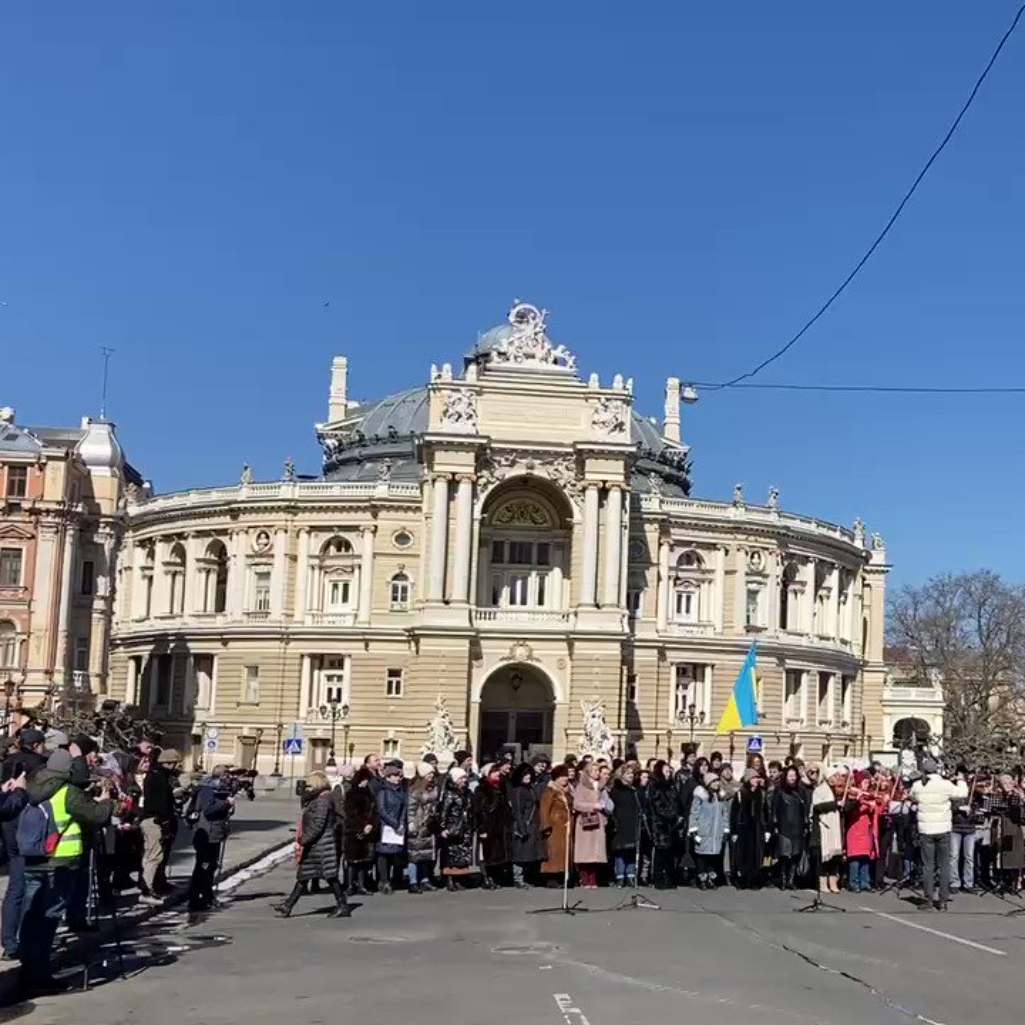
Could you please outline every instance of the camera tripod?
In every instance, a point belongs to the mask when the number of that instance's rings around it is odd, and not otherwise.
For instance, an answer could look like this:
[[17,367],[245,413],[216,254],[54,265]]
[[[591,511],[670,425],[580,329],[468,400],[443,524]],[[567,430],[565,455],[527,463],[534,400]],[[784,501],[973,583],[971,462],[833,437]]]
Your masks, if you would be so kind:
[[[102,912],[102,906],[105,889],[116,952],[119,976],[123,979],[127,979],[120,923],[116,903],[116,896],[112,887],[101,888],[98,867],[99,856],[101,852],[102,834],[95,836],[88,853],[88,892],[86,908],[86,922],[97,924]],[[88,991],[90,983],[90,972],[96,962],[86,959],[82,967],[83,972],[82,991]],[[98,967],[105,968],[109,962],[101,947]]]

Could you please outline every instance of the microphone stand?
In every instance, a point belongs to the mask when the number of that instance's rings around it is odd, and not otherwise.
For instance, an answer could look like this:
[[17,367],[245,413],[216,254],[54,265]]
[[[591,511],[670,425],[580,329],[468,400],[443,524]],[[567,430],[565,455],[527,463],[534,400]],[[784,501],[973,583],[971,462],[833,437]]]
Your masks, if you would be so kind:
[[[628,897],[624,897],[612,910],[617,911],[629,909],[663,910],[661,906],[640,890],[640,871],[641,863],[640,852],[642,831],[648,828],[636,789],[634,787],[634,798],[638,813],[638,825],[635,842],[634,884],[633,891]],[[654,860],[657,853],[653,842],[652,844],[652,872],[654,872]]]
[[563,794],[567,812],[564,847],[565,855],[562,900],[560,906],[529,910],[527,914],[561,913],[573,916],[579,912],[588,912],[588,908],[581,907],[582,901],[578,900],[570,904],[569,899],[569,871],[571,830],[573,815],[567,795]]

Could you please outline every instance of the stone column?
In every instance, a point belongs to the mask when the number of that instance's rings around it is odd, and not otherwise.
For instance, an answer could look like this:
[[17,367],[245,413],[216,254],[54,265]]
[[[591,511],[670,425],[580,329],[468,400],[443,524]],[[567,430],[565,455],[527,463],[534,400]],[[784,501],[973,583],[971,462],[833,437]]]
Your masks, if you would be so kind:
[[738,547],[735,552],[734,594],[733,599],[734,605],[733,626],[736,633],[744,633],[746,624],[747,586],[747,562],[748,552],[746,548]]
[[[722,546],[717,546],[715,556],[714,581],[712,589],[713,593],[712,621],[717,634],[723,633],[724,627],[725,587],[726,573],[726,548]],[[745,607],[746,605],[746,592],[745,594]]]
[[660,633],[668,629],[670,599],[669,587],[670,571],[670,542],[668,538],[662,538],[659,542],[657,577],[657,628]]
[[196,612],[205,608],[204,603],[206,587],[206,573],[197,569],[197,563],[203,557],[205,537],[193,534],[188,537],[186,544],[187,553],[185,574],[184,615],[191,616]]
[[272,618],[279,619],[283,616],[286,586],[287,566],[286,559],[287,533],[284,528],[275,529],[274,540],[272,583],[270,601],[270,614]]
[[839,566],[833,565],[830,571],[828,581],[830,588],[830,596],[828,604],[828,619],[824,628],[820,632],[837,639],[841,636],[840,623],[840,597],[839,593],[840,579]]
[[75,582],[74,573],[78,529],[77,525],[69,523],[66,527],[63,546],[63,556],[61,576],[61,587],[58,606],[58,648],[55,661],[54,672],[56,681],[63,684],[71,665],[69,634],[71,615],[72,594]]
[[473,477],[469,475],[459,475],[455,503],[455,525],[453,577],[450,588],[451,601],[462,603],[468,601],[469,573],[471,558],[473,502]]
[[431,533],[427,596],[427,601],[440,602],[444,597],[444,586],[447,557],[447,541],[449,480],[446,475],[437,475],[433,480]]
[[598,544],[598,524],[599,484],[589,482],[584,484],[584,524],[580,600],[581,605],[594,606],[596,602],[596,588]]
[[311,676],[311,656],[304,654],[301,658],[300,689],[299,704],[300,716],[304,718],[309,711],[311,698],[310,692]]
[[293,618],[299,622],[303,622],[305,618],[307,602],[307,594],[309,571],[309,529],[304,527],[299,529],[299,547],[297,563],[295,600],[293,614]]
[[804,601],[803,631],[811,637],[814,633],[816,598],[815,590],[816,574],[816,559],[808,559],[806,566],[805,579],[805,585],[803,597]]
[[366,524],[361,526],[362,542],[362,547],[360,571],[360,586],[359,603],[357,615],[357,623],[361,625],[370,624],[373,598],[375,536],[377,528],[376,524]]
[[604,577],[602,603],[606,606],[615,606],[619,604],[619,585],[622,539],[622,509],[623,491],[621,485],[615,484],[609,486],[606,503],[604,559]]
[[246,579],[246,570],[244,548],[246,532],[242,530],[237,530],[232,533],[228,587],[229,593],[226,605],[229,616],[235,618],[240,618],[243,612],[244,606]]

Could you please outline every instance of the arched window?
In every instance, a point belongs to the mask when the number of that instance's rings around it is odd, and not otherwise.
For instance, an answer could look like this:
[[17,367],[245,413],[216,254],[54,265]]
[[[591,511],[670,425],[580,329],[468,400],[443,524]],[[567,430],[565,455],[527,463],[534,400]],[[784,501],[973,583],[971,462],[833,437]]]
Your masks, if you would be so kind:
[[155,556],[155,549],[152,543],[148,543],[141,552],[142,566],[142,592],[140,606],[142,617],[148,619],[152,614],[152,602],[154,582]]
[[172,545],[165,563],[165,572],[167,576],[167,595],[168,599],[167,612],[172,615],[181,615],[184,611],[186,556],[185,547],[180,542]]
[[14,623],[8,620],[0,620],[0,669],[12,669],[17,668],[18,652],[18,643],[17,630]]
[[321,582],[320,607],[325,613],[347,613],[354,610],[358,599],[355,575],[356,571],[356,559],[352,545],[344,536],[336,535],[327,540],[321,548],[319,560]]
[[390,583],[390,608],[395,611],[407,611],[410,606],[410,579],[404,572],[399,572],[392,577]]
[[206,613],[225,613],[227,604],[229,569],[229,559],[226,545],[219,539],[213,539],[207,545],[199,565],[200,579],[200,592],[199,611]]
[[694,624],[707,620],[711,604],[710,597],[711,578],[703,558],[697,551],[687,550],[677,558],[674,582],[673,618],[677,623]]

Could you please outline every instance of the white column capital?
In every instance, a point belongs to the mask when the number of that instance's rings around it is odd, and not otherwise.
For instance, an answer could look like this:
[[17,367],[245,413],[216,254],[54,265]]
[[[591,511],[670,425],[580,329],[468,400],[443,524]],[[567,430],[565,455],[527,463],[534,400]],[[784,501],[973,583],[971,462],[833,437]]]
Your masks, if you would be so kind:
[[378,525],[374,522],[369,524],[362,524],[359,529],[363,535],[372,535],[376,533],[378,529]]

